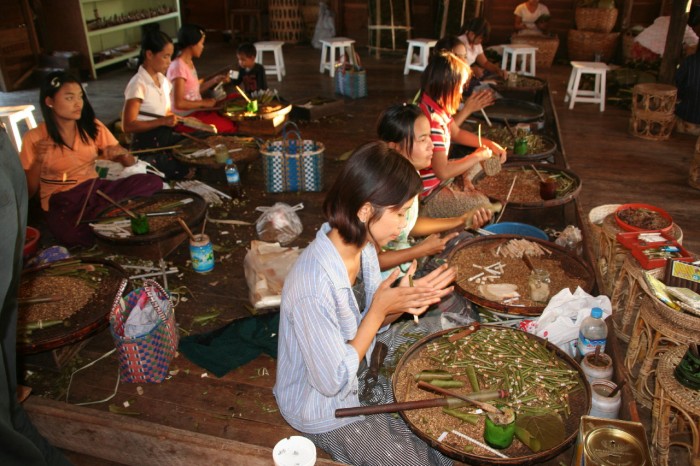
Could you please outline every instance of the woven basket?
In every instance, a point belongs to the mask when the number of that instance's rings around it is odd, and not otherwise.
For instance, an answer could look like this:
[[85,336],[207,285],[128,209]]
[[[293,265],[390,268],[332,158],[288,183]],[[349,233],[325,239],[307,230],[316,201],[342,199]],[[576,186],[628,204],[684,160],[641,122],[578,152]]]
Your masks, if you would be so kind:
[[305,5],[301,6],[301,12],[303,19],[305,27],[305,34],[307,39],[311,40],[313,37],[318,19],[320,8],[318,4],[316,5]]
[[591,209],[588,215],[588,225],[591,232],[591,236],[594,252],[597,258],[600,252],[600,235],[602,235],[602,224],[604,219],[609,215],[614,213],[621,204],[608,204],[604,205],[601,205]]
[[269,14],[270,32],[273,40],[279,40],[290,43],[297,43],[303,40],[304,32],[304,23],[302,19],[299,0],[270,0],[269,9]]
[[551,67],[559,46],[559,37],[555,35],[553,36],[522,36],[516,35],[511,37],[511,43],[516,44],[527,44],[538,48],[536,55],[536,67],[544,69]]
[[618,10],[615,8],[610,9],[596,8],[575,8],[575,21],[578,30],[607,33],[612,31],[615,25],[618,15]]
[[568,52],[570,60],[589,61],[593,61],[599,52],[602,61],[607,62],[611,61],[614,56],[620,33],[606,33],[575,30],[573,29],[568,32]]

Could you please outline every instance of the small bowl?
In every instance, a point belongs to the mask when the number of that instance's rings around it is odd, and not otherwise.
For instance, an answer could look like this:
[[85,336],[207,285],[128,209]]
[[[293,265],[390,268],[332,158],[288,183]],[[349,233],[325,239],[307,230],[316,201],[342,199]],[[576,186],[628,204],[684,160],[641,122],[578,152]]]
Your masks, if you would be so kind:
[[[670,232],[673,227],[673,220],[670,214],[669,214],[664,210],[658,207],[649,204],[633,203],[628,204],[624,204],[618,207],[615,212],[615,221],[622,230],[634,232],[643,231],[660,231],[666,233]],[[620,212],[628,209],[643,209],[657,213],[657,214],[668,222],[667,226],[657,230],[646,230],[627,223],[619,216]]]
[[41,235],[40,234],[39,230],[31,226],[27,226],[26,230],[26,234],[24,247],[23,252],[23,257],[27,258],[33,255],[37,252],[38,244]]

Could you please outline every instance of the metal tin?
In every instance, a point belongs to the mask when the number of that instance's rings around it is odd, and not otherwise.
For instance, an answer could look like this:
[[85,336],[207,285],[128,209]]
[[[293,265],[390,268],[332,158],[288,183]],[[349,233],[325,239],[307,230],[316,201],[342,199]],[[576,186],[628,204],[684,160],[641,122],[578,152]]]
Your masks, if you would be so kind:
[[644,427],[642,423],[598,418],[590,416],[582,416],[579,431],[579,442],[576,449],[572,466],[652,466],[652,462]]
[[214,257],[213,246],[207,234],[195,235],[195,240],[190,240],[190,255],[193,269],[197,272],[203,273],[211,271],[214,267]]

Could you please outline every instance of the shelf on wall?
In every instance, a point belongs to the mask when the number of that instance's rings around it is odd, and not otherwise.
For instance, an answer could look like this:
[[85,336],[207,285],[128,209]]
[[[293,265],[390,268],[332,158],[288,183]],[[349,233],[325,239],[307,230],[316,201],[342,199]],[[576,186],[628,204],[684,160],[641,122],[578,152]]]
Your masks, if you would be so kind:
[[92,30],[88,30],[88,37],[94,37],[100,35],[127,29],[132,29],[139,26],[147,24],[161,21],[173,18],[179,18],[179,12],[172,12],[165,15],[156,16],[141,20],[129,22],[105,28]]

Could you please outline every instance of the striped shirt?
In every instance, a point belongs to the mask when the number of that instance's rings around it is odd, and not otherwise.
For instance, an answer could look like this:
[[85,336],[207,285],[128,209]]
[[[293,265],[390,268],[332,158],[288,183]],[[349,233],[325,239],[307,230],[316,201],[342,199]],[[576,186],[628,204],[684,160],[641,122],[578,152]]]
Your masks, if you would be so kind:
[[[328,237],[330,227],[326,222],[319,230],[315,239],[302,253],[287,277],[282,294],[276,383],[273,391],[282,415],[291,426],[302,432],[314,434],[325,433],[356,421],[361,418],[335,418],[335,409],[359,406],[357,373],[360,362],[356,350],[347,342],[355,337],[360,323],[367,311],[381,280],[378,259],[374,246],[370,242],[361,252],[361,263],[366,299],[366,303],[358,303],[355,298],[346,268],[337,250]],[[373,342],[366,354],[368,361],[374,346]]]
[[[431,132],[431,139],[434,145],[434,151],[444,151],[449,154],[451,135],[449,127],[453,119],[445,110],[430,97],[422,92],[419,107],[430,122]],[[423,184],[423,189],[422,196],[426,196],[440,184],[440,179],[438,179],[431,166],[419,171]]]

